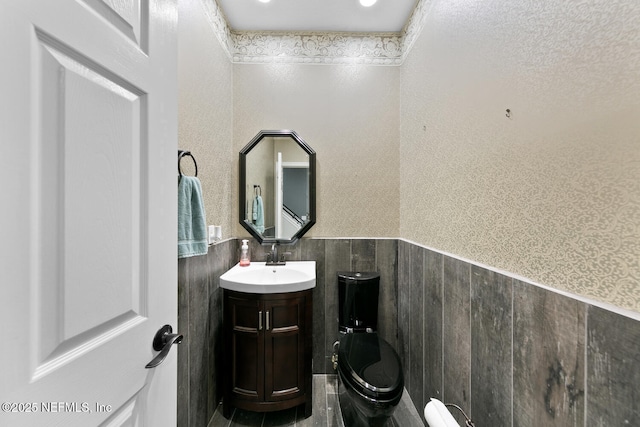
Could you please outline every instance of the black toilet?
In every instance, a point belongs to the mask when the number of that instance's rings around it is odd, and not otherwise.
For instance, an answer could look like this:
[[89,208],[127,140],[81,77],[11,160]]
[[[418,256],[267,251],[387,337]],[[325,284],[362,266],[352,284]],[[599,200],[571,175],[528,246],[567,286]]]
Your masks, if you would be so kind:
[[377,335],[378,298],[380,277],[377,272],[338,272],[339,300],[339,330],[340,336],[337,366],[339,385],[339,402],[345,426],[383,426],[393,413],[402,396],[404,388],[404,382],[400,360],[395,350],[383,339]]

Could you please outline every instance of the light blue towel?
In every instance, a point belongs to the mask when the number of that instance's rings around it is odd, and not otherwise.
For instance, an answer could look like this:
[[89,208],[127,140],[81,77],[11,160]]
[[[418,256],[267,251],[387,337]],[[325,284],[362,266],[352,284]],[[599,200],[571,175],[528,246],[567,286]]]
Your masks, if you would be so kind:
[[206,227],[206,220],[204,207],[202,197],[201,183],[197,177],[187,176],[183,176],[179,179],[178,188],[178,258],[182,258],[206,254],[208,249]]
[[254,198],[252,211],[253,213],[254,226],[258,232],[263,233],[265,228],[264,225],[264,214],[263,201],[260,195],[258,195]]

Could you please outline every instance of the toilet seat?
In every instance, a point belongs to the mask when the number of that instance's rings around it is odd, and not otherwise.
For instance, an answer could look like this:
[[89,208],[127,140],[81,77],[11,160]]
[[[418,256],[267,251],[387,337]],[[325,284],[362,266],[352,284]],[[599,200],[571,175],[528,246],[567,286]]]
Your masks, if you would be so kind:
[[400,360],[395,350],[383,339],[379,337],[377,333],[349,333],[342,337],[338,353],[338,370],[344,382],[363,396],[380,401],[388,401],[399,400],[403,391],[404,383]]

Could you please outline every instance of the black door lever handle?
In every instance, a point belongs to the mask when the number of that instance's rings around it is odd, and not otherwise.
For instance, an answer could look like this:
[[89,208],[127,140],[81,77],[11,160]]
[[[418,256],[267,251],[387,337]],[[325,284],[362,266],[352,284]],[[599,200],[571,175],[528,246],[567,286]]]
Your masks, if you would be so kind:
[[172,328],[170,325],[166,325],[157,331],[157,332],[153,340],[153,350],[161,352],[144,367],[146,368],[154,368],[161,364],[169,353],[173,344],[180,344],[183,339],[183,335],[179,334],[172,334]]

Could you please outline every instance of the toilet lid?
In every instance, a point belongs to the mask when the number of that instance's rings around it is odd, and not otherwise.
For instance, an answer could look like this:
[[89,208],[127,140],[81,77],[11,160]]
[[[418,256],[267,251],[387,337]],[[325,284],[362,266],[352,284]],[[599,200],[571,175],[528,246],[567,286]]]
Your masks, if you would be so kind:
[[344,380],[349,382],[351,386],[358,389],[364,394],[377,399],[391,399],[403,390],[404,384],[400,360],[394,349],[384,340],[378,337],[378,333],[348,333],[341,339],[338,355],[338,363]]

